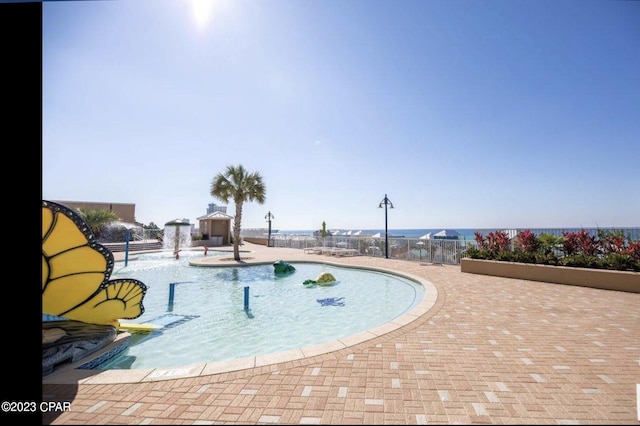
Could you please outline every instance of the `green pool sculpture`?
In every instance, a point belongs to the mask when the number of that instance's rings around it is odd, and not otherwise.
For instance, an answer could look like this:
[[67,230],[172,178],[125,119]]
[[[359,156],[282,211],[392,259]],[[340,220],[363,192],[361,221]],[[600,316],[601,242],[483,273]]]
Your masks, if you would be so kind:
[[274,273],[278,275],[289,274],[295,272],[295,267],[292,265],[288,263],[281,260],[277,260],[273,265],[274,269]]
[[309,279],[304,281],[302,285],[309,286],[317,286],[315,285],[324,286],[331,286],[337,284],[337,280],[335,278],[331,273],[327,272],[323,272],[314,280]]

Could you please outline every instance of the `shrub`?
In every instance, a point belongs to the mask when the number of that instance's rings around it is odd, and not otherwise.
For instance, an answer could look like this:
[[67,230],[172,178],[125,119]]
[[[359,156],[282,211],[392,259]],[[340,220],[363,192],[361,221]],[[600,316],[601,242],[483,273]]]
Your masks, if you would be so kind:
[[625,238],[621,230],[615,231],[606,231],[598,230],[598,236],[600,243],[601,250],[605,253],[616,253],[621,254],[626,252]]
[[473,259],[488,259],[489,257],[487,251],[476,247],[468,247],[466,251],[466,256],[467,256]]
[[474,236],[476,242],[479,250],[486,250],[487,248],[486,238],[479,231],[475,231]]
[[475,236],[477,246],[466,249],[466,255],[471,258],[479,259],[566,266],[588,268],[640,271],[640,241],[631,241],[630,237],[625,237],[621,231],[598,231],[597,235],[593,235],[584,229],[577,232],[563,232],[562,236],[543,233],[537,236],[528,229],[519,233],[512,243],[505,231],[490,232],[486,237],[476,231]]
[[534,253],[538,251],[540,243],[535,234],[529,230],[525,230],[517,235],[516,240],[516,248],[520,250],[525,253]]
[[640,263],[640,241],[630,241],[628,244],[627,248],[626,253],[630,256],[638,263]]
[[597,257],[588,255],[584,253],[581,253],[563,257],[561,264],[565,266],[587,268],[593,268],[595,269],[600,268],[601,264]]
[[540,252],[546,256],[552,255],[555,257],[557,252],[561,251],[562,246],[565,242],[565,237],[546,233],[542,233],[538,238]]
[[627,270],[631,270],[640,271],[640,267],[638,263],[631,256],[627,254],[615,253],[610,253],[602,258],[602,267],[605,269],[621,270],[622,271]]
[[487,237],[487,248],[491,254],[492,253],[497,254],[510,251],[511,247],[510,240],[506,231],[496,231],[494,232],[490,232]]
[[500,261],[505,261],[512,262],[516,261],[517,257],[514,252],[504,250],[499,252],[495,255],[494,259]]
[[564,240],[563,245],[566,256],[571,256],[577,254],[584,254],[588,256],[595,256],[598,254],[600,246],[597,237],[590,234],[584,229],[575,233],[563,231]]
[[514,257],[513,261],[524,263],[541,263],[539,256],[537,256],[535,252],[530,252],[522,250],[517,250],[513,251]]

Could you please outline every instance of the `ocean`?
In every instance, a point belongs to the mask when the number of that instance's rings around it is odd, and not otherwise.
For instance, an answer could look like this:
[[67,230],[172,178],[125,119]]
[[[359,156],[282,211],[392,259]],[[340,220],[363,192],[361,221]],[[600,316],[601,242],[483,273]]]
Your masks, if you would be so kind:
[[[394,237],[419,238],[429,233],[434,234],[443,230],[442,228],[437,229],[388,229],[389,237]],[[352,235],[360,230],[360,235],[374,235],[378,233],[384,236],[385,230],[383,229],[340,229],[338,235],[348,235],[349,231]],[[466,228],[468,229],[454,229],[459,235],[458,239],[474,239],[475,229]],[[278,234],[301,235],[313,235],[314,230],[279,230]],[[335,229],[327,229],[327,232],[331,231],[335,231]],[[447,229],[447,231],[451,231],[453,229]]]

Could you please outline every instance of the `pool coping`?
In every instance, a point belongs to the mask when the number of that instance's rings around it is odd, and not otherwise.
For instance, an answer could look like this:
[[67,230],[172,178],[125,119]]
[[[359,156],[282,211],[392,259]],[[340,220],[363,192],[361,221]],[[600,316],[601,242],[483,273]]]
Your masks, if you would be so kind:
[[[249,370],[294,361],[300,361],[322,355],[343,350],[385,335],[409,325],[431,310],[435,305],[438,298],[438,288],[429,281],[414,275],[385,268],[341,264],[327,259],[317,260],[291,260],[287,263],[317,263],[340,267],[367,270],[386,273],[408,279],[422,285],[425,289],[423,298],[417,306],[387,323],[356,334],[315,345],[278,352],[236,359],[161,368],[109,370],[85,369],[78,368],[111,351],[116,350],[128,341],[129,333],[123,332],[108,346],[72,364],[59,367],[52,373],[42,378],[42,384],[117,384],[150,382],[206,376]],[[239,267],[272,264],[272,261],[246,261],[240,264],[218,263],[207,262],[210,258],[189,262],[190,266],[207,267]]]

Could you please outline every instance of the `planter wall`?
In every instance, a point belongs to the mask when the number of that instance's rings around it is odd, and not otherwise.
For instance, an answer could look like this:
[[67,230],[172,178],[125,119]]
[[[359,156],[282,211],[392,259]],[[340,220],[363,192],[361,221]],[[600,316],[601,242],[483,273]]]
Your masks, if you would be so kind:
[[267,238],[257,237],[242,237],[242,240],[250,243],[267,246],[268,239]]
[[464,258],[461,261],[461,271],[471,273],[537,281],[552,283],[572,285],[610,290],[615,290],[636,293],[640,293],[640,272],[619,271],[544,265]]

